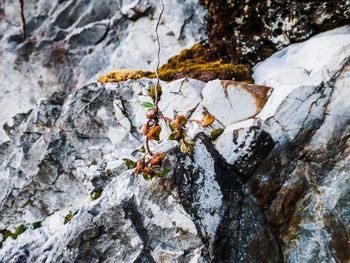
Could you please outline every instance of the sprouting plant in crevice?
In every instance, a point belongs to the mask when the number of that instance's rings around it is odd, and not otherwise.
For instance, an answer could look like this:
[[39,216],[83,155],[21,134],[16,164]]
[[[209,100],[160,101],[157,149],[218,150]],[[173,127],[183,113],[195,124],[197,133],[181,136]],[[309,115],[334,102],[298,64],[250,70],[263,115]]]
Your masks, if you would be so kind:
[[102,193],[103,190],[100,188],[97,188],[93,189],[93,190],[90,195],[90,197],[92,201],[96,200],[101,197]]
[[64,225],[70,222],[73,218],[79,211],[80,210],[71,210],[66,216],[65,214],[64,221]]
[[29,230],[34,230],[40,227],[41,227],[41,225],[42,221],[36,221],[38,222],[29,223],[25,223],[20,225],[12,232],[7,229],[1,229],[0,232],[1,236],[2,234],[2,239],[0,242],[0,248],[2,247],[2,243],[8,238],[10,237],[15,240],[15,239],[26,231]]
[[208,127],[212,125],[215,120],[214,116],[208,113],[200,120],[189,119],[183,115],[178,115],[173,119],[166,116],[162,113],[158,106],[158,103],[162,95],[162,89],[158,82],[157,84],[149,88],[149,94],[153,101],[153,103],[149,102],[144,102],[141,104],[146,110],[146,116],[147,120],[143,127],[143,134],[145,137],[145,144],[140,151],[143,152],[143,156],[136,163],[128,159],[124,159],[126,166],[130,169],[134,168],[134,174],[137,175],[142,174],[145,180],[149,180],[155,177],[162,177],[166,175],[170,172],[170,169],[162,169],[162,163],[166,156],[166,154],[162,152],[155,152],[151,149],[150,142],[152,141],[159,142],[162,129],[162,127],[167,126],[171,132],[167,139],[177,141],[182,152],[186,154],[190,154],[193,152],[194,142],[189,139],[188,131],[191,124],[195,124],[204,127]]
[[161,11],[157,23],[155,33],[156,31],[156,38],[158,49],[157,53],[156,78],[156,84],[149,88],[149,94],[153,101],[153,103],[147,102],[143,102],[142,105],[147,110],[146,115],[147,120],[143,127],[143,134],[145,137],[145,144],[143,148],[143,156],[137,162],[127,159],[123,159],[128,168],[134,168],[134,174],[137,175],[142,174],[145,180],[149,180],[155,177],[162,177],[166,175],[170,172],[170,169],[162,169],[162,163],[166,156],[166,154],[162,152],[152,152],[150,145],[150,141],[160,141],[160,135],[162,130],[161,126],[161,122],[170,128],[171,132],[167,140],[174,140],[178,142],[182,152],[186,154],[191,154],[194,146],[194,142],[188,138],[188,130],[189,124],[197,124],[203,127],[209,127],[215,120],[215,116],[208,114],[201,120],[192,120],[182,115],[178,115],[174,119],[164,116],[158,105],[160,99],[162,95],[162,89],[160,85],[159,71],[160,59],[160,42],[158,33],[158,29],[162,15],[164,11],[164,4],[162,0],[160,0],[161,6]]

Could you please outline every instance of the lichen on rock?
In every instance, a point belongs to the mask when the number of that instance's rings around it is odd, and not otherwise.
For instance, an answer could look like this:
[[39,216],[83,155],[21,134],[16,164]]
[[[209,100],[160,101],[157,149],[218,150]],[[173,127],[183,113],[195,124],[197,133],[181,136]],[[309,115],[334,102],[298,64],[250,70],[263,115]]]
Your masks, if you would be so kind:
[[110,72],[102,76],[97,79],[97,82],[104,83],[112,83],[124,81],[131,79],[135,80],[138,79],[145,77],[153,77],[153,73],[152,72],[137,70],[120,70],[116,71]]
[[[202,43],[197,43],[190,48],[182,50],[179,54],[170,58],[167,63],[161,66],[158,71],[160,80],[169,81],[184,78],[191,78],[206,81],[217,79],[228,80],[233,80],[251,83],[252,81],[251,75],[253,74],[250,66],[245,64],[237,64],[224,62],[223,59],[214,54],[213,50],[209,49],[209,45]],[[101,83],[109,83],[125,81],[130,79],[151,78],[155,78],[157,73],[139,70],[118,70],[106,74],[98,78],[97,81]]]
[[329,30],[349,23],[350,15],[350,2],[346,0],[303,1],[297,0],[286,1],[272,0],[252,1],[240,0],[199,0],[208,9],[207,22],[207,26],[211,48],[219,52],[221,56],[234,63],[246,63],[254,65],[258,62],[263,60],[271,55],[275,52],[293,43],[302,41],[317,33]]
[[169,81],[186,77],[197,79],[204,81],[209,81],[215,79],[220,79],[233,80],[248,82],[252,82],[251,76],[252,72],[249,65],[229,63],[225,62],[211,51],[207,44],[197,43],[190,48],[181,51],[179,55],[174,56],[168,60],[169,61],[159,69],[159,75],[162,80]]

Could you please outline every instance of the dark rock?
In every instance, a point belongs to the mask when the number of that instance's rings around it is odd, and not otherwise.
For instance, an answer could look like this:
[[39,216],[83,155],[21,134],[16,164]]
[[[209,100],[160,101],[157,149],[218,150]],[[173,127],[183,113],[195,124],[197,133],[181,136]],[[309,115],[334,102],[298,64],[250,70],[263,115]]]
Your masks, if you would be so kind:
[[252,65],[268,57],[276,51],[292,43],[302,41],[317,33],[332,29],[350,23],[350,4],[347,0],[307,1],[301,1],[295,0],[291,1],[269,0],[258,1],[228,0],[201,0],[202,4],[208,9],[208,30],[210,43],[213,49],[213,53],[218,52],[224,60],[236,63],[246,63]]

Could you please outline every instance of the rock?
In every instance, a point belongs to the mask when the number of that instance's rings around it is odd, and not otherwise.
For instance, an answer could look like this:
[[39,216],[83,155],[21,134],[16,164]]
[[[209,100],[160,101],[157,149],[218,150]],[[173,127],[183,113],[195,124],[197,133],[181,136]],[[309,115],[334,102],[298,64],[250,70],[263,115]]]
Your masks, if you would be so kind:
[[315,34],[348,24],[350,17],[350,2],[345,0],[334,1],[330,0],[322,1],[300,1],[296,0],[290,1],[269,0],[259,1],[227,0],[216,1],[214,0],[201,0],[201,2],[208,10],[208,27],[209,39],[214,53],[219,52],[222,57],[237,63],[245,63],[253,65],[272,55],[272,53],[293,43],[302,41]]
[[[140,103],[150,101],[149,92],[156,80],[144,78],[116,83],[92,83],[70,94],[57,93],[47,99],[43,99],[28,113],[15,116],[5,128],[9,140],[0,145],[0,201],[0,232],[2,236],[0,254],[0,261],[11,262],[349,262],[349,256],[349,130],[349,109],[348,105],[350,74],[348,35],[348,26],[315,37],[305,42],[288,47],[257,66],[253,75],[257,84],[253,85],[216,80],[206,83],[198,80],[182,79],[168,83],[161,81],[162,95],[159,105],[164,114],[172,118],[177,114],[184,114],[196,120],[201,118],[205,110],[212,114],[213,109],[219,109],[231,117],[218,116],[212,127],[202,128],[193,124],[188,135],[195,143],[193,155],[183,154],[175,142],[166,140],[158,144],[151,144],[152,149],[166,153],[164,164],[171,171],[164,177],[146,181],[141,177],[135,177],[132,170],[128,170],[122,158],[138,160],[142,154],[139,149],[144,139],[141,134],[146,112]],[[225,84],[234,94],[235,108],[226,108],[224,90]],[[213,142],[207,135],[216,127],[225,128],[224,133]],[[249,112],[243,116],[238,108],[249,105]],[[312,72],[306,75],[298,70],[301,66]],[[212,98],[219,98],[217,103],[205,104]],[[321,60],[318,54],[327,54],[327,50],[330,55]],[[101,193],[99,198],[93,195],[97,190]],[[35,222],[40,222],[40,227],[33,228]],[[170,131],[162,130],[163,138]],[[23,232],[13,239],[15,232]],[[290,68],[291,75],[284,74]]]
[[217,79],[242,81],[250,83],[252,82],[251,75],[251,66],[234,63],[224,63],[221,57],[214,53],[213,55],[209,45],[205,43],[197,43],[189,49],[182,50],[179,54],[170,58],[167,63],[162,65],[159,69],[159,76],[162,80],[169,81],[184,78],[191,78],[204,81],[208,81]]
[[[96,77],[108,71],[127,68],[154,71],[156,62],[155,28],[159,12],[158,1],[153,0],[141,1],[115,1],[105,0],[97,2],[91,2],[83,0],[75,1],[53,1],[41,0],[25,2],[25,14],[28,38],[23,42],[20,36],[20,19],[18,1],[7,1],[3,7],[4,14],[0,27],[0,43],[1,49],[0,82],[2,86],[0,90],[0,102],[3,109],[0,114],[0,128],[12,116],[18,113],[25,112],[34,106],[37,100],[42,97],[46,97],[57,91],[64,90],[69,91],[77,87],[81,87]],[[205,10],[195,0],[183,1],[173,0],[167,3],[159,29],[161,39],[162,51],[160,55],[161,64],[165,63],[167,59],[184,49],[190,47],[204,37],[203,19]],[[1,128],[0,133],[0,142],[4,141],[4,134]]]
[[209,113],[214,115],[218,121],[222,123],[224,126],[228,126],[237,122],[253,118],[261,111],[270,94],[271,89],[267,87],[250,84],[241,83],[233,81],[220,81],[216,80],[216,81],[209,82],[203,90],[202,94],[203,98],[203,106]]

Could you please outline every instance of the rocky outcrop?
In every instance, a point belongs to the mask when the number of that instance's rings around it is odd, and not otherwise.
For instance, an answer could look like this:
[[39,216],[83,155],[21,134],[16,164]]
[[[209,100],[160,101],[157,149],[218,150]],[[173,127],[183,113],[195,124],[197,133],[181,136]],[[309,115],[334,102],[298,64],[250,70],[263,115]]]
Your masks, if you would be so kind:
[[317,33],[332,29],[350,23],[350,2],[345,0],[307,1],[291,0],[293,1],[268,0],[258,1],[228,0],[201,0],[202,4],[208,9],[208,27],[209,39],[214,53],[219,52],[224,59],[237,63],[247,63],[253,65],[271,55],[276,51],[293,43],[302,41]]
[[[345,27],[316,36],[303,43],[293,45],[277,53],[253,69],[256,85],[215,80],[207,83],[198,80],[184,79],[162,84],[163,95],[159,104],[163,114],[172,118],[177,114],[183,114],[194,119],[202,118],[204,110],[216,115],[215,128],[225,128],[224,133],[213,142],[208,136],[212,128],[191,127],[189,133],[195,142],[193,155],[184,155],[173,141],[166,141],[151,146],[166,153],[165,166],[172,170],[166,177],[149,181],[134,176],[132,170],[128,170],[122,158],[138,159],[142,153],[138,150],[143,141],[140,131],[145,120],[145,111],[140,104],[149,100],[148,91],[155,81],[151,79],[130,80],[112,84],[90,84],[74,92],[67,99],[62,92],[42,100],[29,113],[17,115],[4,127],[9,139],[0,146],[0,210],[0,231],[2,235],[0,261],[5,262],[349,262],[349,227],[349,158],[350,28]],[[168,132],[164,126],[161,136],[166,139]]]
[[[0,56],[1,63],[0,68],[0,103],[2,107],[0,114],[0,127],[9,118],[17,113],[25,112],[32,108],[39,98],[51,95],[53,91],[70,90],[84,85],[92,78],[108,71],[124,68],[154,71],[156,62],[155,28],[160,9],[159,1],[153,0],[136,1],[132,0],[115,1],[107,0],[100,1],[72,0],[67,1],[49,0],[24,1],[24,14],[26,21],[26,32],[27,38],[23,41],[20,30],[20,18],[19,1],[5,1],[0,8],[0,45],[1,49]],[[205,9],[195,1],[188,1],[172,0],[167,2],[159,29],[161,37],[162,51],[160,55],[161,64],[165,63],[167,59],[184,49],[190,47],[204,37],[203,21]],[[0,143],[3,135],[1,129],[0,134]]]

